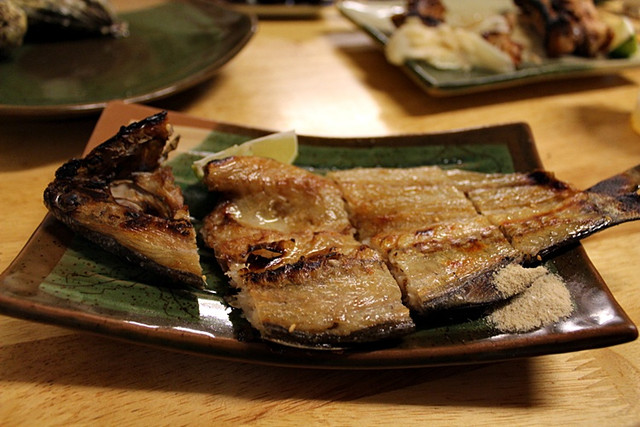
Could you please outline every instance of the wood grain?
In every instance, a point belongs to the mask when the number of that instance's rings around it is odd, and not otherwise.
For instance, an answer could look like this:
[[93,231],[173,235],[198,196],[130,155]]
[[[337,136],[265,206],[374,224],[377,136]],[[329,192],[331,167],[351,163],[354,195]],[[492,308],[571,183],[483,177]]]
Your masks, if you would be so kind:
[[[387,371],[328,371],[278,368],[228,362],[118,342],[61,328],[0,316],[0,426],[42,425],[139,424],[373,425],[418,424],[529,425],[554,424],[583,425],[640,425],[640,343],[634,342],[614,347],[485,365]],[[295,129],[298,133],[331,136],[360,136],[439,131],[517,121],[527,122],[531,126],[544,166],[582,189],[640,162],[640,136],[632,131],[628,120],[639,93],[640,69],[614,75],[560,81],[452,98],[432,98],[422,93],[400,70],[387,64],[378,47],[332,8],[327,8],[317,20],[260,20],[258,32],[245,49],[208,82],[153,105],[205,118],[276,130]],[[69,157],[80,154],[98,117],[65,120],[0,120],[0,270],[8,266],[46,213],[40,198],[55,169]],[[585,239],[584,248],[620,304],[636,324],[640,321],[640,258],[640,224],[625,224]]]

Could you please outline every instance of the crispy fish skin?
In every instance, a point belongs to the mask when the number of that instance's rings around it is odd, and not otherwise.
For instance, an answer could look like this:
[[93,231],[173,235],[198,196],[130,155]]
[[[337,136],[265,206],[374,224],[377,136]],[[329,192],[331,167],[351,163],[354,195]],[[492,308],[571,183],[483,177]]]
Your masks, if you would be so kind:
[[277,269],[245,274],[242,287],[236,298],[237,304],[242,307],[248,319],[267,339],[278,342],[304,346],[330,346],[368,342],[403,335],[414,328],[406,309],[400,302],[401,295],[395,281],[376,251],[361,245],[358,250],[346,254],[335,248],[324,254],[315,254]]
[[169,151],[176,147],[177,140],[169,141],[172,131],[167,122],[166,113],[160,113],[146,119],[121,128],[117,135],[95,148],[84,158],[70,160],[57,170],[54,181],[50,183],[44,193],[44,202],[51,213],[77,233],[110,251],[163,277],[168,277],[174,282],[202,288],[204,284],[196,244],[196,235],[179,187],[175,183],[170,169],[161,165]]
[[263,339],[288,345],[321,348],[375,341],[404,335],[415,328],[407,309],[402,303],[400,290],[379,253],[355,240],[340,191],[332,181],[293,166],[284,165],[270,159],[255,157],[232,157],[209,163],[205,168],[204,182],[210,190],[221,194],[221,201],[205,219],[202,232],[206,244],[213,249],[220,264],[237,290],[233,304],[242,309],[246,317]]

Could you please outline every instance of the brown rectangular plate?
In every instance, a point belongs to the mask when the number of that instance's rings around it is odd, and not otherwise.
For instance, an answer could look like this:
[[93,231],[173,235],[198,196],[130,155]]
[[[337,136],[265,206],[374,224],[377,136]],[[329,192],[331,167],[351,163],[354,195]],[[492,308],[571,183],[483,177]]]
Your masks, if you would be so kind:
[[[349,369],[409,367],[475,363],[582,350],[627,342],[637,338],[637,329],[615,300],[579,244],[561,253],[547,263],[548,267],[564,277],[576,308],[570,317],[553,325],[527,333],[502,333],[493,329],[480,315],[447,319],[438,324],[420,325],[417,331],[399,340],[340,352],[298,350],[265,343],[254,338],[252,332],[240,315],[226,307],[222,297],[227,285],[209,251],[202,249],[202,264],[207,275],[208,289],[204,291],[172,289],[79,238],[51,216],[47,216],[18,256],[0,277],[0,312],[17,317],[75,328],[126,340],[232,360],[275,365]],[[541,166],[529,128],[525,123],[502,125],[431,134],[343,139],[301,136],[298,165],[317,169],[380,165],[396,167],[430,164],[489,172],[527,171]],[[181,145],[170,161],[196,221],[210,209],[206,192],[191,172],[190,165],[194,157],[185,151],[195,148],[213,151],[270,132],[208,121],[170,112],[169,118],[182,138]],[[109,104],[103,113],[87,146],[87,150],[110,137],[124,124],[147,116],[157,111],[149,107],[114,102]]]

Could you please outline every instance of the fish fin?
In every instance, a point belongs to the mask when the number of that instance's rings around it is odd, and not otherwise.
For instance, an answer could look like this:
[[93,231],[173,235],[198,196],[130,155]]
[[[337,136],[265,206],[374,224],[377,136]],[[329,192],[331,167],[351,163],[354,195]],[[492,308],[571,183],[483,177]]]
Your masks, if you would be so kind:
[[[640,219],[640,164],[620,174],[613,176],[598,183],[586,190],[589,193],[603,197],[596,197],[596,204],[611,216],[613,223],[617,224],[628,221]],[[610,203],[612,198],[618,203]]]

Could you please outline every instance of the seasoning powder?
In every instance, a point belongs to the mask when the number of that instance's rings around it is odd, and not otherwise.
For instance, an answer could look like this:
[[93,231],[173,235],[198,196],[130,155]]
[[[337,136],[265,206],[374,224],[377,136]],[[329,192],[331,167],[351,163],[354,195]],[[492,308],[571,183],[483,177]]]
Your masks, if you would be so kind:
[[495,277],[504,281],[510,276],[514,282],[523,281],[533,278],[530,286],[514,297],[507,303],[494,311],[487,317],[487,321],[502,332],[527,332],[556,322],[569,316],[573,310],[573,305],[570,294],[562,278],[550,272],[544,267],[537,267],[533,269],[527,269],[518,265],[517,268],[510,267],[508,272],[503,271]]
[[545,267],[541,266],[533,268],[526,268],[518,264],[509,264],[497,272],[493,278],[493,283],[497,290],[506,298],[519,294],[528,289],[535,280],[549,273],[549,272]]

